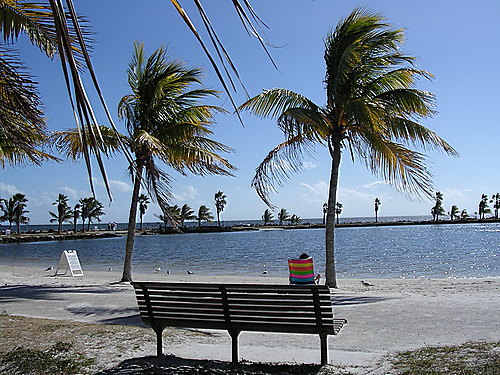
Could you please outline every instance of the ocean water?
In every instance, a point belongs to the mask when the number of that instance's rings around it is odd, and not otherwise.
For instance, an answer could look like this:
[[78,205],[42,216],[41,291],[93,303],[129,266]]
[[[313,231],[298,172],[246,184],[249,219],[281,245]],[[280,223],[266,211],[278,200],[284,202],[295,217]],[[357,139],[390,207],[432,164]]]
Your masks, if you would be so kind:
[[[399,226],[336,229],[336,266],[339,278],[397,278],[500,277],[500,223],[479,223],[474,224]],[[323,274],[325,266],[324,243],[324,229],[298,229],[218,233],[203,233],[137,236],[133,260],[134,272],[153,273],[156,267],[161,267],[163,273],[167,270],[172,274],[186,274],[187,270],[204,275],[241,275],[256,276],[267,270],[268,276],[288,277],[287,259],[306,252],[314,258],[316,271]],[[44,268],[50,265],[57,266],[62,250],[77,250],[83,270],[108,270],[109,266],[121,271],[124,255],[125,237],[105,239],[44,242],[0,245],[0,263]]]

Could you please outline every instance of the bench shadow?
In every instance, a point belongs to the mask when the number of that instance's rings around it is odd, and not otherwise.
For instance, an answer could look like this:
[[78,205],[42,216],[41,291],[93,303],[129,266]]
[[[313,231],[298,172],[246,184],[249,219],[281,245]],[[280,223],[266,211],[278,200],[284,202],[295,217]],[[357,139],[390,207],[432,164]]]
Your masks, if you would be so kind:
[[323,366],[316,364],[290,364],[256,363],[243,361],[237,364],[233,364],[230,362],[211,360],[187,359],[171,355],[164,355],[160,357],[144,357],[129,359],[122,362],[116,367],[96,373],[95,375],[178,375],[189,374],[218,375],[253,375],[272,374],[283,375],[287,374],[292,375],[316,375],[322,373]]
[[364,304],[375,303],[393,299],[388,297],[365,296],[341,295],[331,295],[332,306],[338,306],[359,305]]
[[103,294],[109,294],[123,291],[119,289],[87,286],[52,286],[46,285],[42,286],[20,285],[6,285],[4,286],[0,286],[0,302],[9,302],[17,300],[20,298],[38,300],[60,300],[65,299],[57,297],[61,294],[71,293],[76,294],[82,293]]

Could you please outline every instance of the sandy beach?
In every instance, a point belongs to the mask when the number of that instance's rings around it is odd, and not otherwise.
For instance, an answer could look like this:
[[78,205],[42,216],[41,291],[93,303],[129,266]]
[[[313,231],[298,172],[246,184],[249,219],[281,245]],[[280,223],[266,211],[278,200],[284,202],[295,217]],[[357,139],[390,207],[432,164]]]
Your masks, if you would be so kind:
[[[366,287],[357,279],[339,279],[339,288],[333,291],[334,316],[347,319],[348,323],[337,336],[329,336],[330,363],[363,373],[368,373],[384,355],[399,351],[427,346],[460,344],[471,341],[500,341],[500,278],[484,279],[369,279],[373,286]],[[0,265],[0,312],[18,316],[104,324],[120,324],[143,327],[139,316],[133,288],[127,284],[116,283],[120,277],[119,272],[85,272],[84,277],[50,276],[51,272],[40,269]],[[269,334],[243,332],[240,337],[240,355],[242,359],[255,362],[319,363],[319,338],[313,335]],[[175,330],[175,340],[164,339],[164,353],[186,358],[231,361],[230,338],[225,331],[217,331],[202,335],[193,335],[191,331]],[[229,276],[210,277],[195,275],[152,273],[133,276],[136,281],[153,280],[191,282],[287,283],[288,279],[263,276],[253,278]],[[155,354],[155,346],[153,330],[143,330],[150,337],[143,343],[119,352],[107,347],[107,366],[112,366],[125,359]]]

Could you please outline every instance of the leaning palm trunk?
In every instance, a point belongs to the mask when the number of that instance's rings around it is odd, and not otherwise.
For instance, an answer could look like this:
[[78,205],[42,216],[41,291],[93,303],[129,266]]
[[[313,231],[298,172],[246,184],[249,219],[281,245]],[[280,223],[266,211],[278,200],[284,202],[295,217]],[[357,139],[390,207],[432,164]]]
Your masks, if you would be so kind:
[[332,164],[329,189],[328,206],[326,217],[326,232],[325,236],[326,242],[326,285],[332,288],[337,288],[335,264],[334,240],[335,238],[334,234],[335,230],[335,212],[340,163],[341,157],[340,142],[333,143],[333,150],[331,150]]
[[128,228],[126,243],[125,256],[124,267],[121,282],[127,282],[132,281],[132,258],[135,240],[136,218],[137,214],[137,210],[140,192],[141,182],[142,178],[143,164],[138,161],[137,165],[137,169],[135,173],[134,184],[130,209],[129,215]]

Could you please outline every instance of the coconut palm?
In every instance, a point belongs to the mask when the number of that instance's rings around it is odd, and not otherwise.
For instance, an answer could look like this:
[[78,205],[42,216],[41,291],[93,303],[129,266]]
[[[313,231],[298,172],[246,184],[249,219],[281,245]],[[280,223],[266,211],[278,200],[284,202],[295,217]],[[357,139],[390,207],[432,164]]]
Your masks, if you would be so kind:
[[325,203],[323,205],[323,220],[322,222],[324,226],[326,223],[326,215],[328,211],[328,205],[329,204]]
[[72,215],[74,228],[73,230],[75,234],[77,231],[77,221],[80,216],[80,212],[81,206],[79,203],[75,205],[72,210]]
[[432,115],[434,98],[431,93],[413,88],[418,77],[431,78],[431,74],[411,66],[414,59],[399,52],[404,38],[404,31],[392,29],[383,17],[361,9],[355,9],[350,15],[339,23],[335,30],[325,38],[325,49],[326,75],[325,79],[326,105],[321,107],[302,95],[285,89],[273,89],[265,91],[240,106],[242,110],[248,110],[263,118],[277,117],[279,127],[285,135],[285,141],[273,149],[258,167],[252,184],[261,198],[272,207],[269,195],[275,185],[280,184],[293,173],[301,170],[303,155],[315,145],[320,145],[328,148],[332,161],[330,175],[326,236],[326,284],[331,287],[337,287],[334,256],[334,242],[335,214],[340,161],[343,149],[353,157],[359,157],[373,173],[381,175],[390,183],[408,194],[430,196],[432,190],[431,177],[425,166],[425,156],[409,147],[435,148],[456,156],[456,151],[435,133],[418,123],[418,119]]
[[488,201],[488,197],[486,194],[482,194],[481,200],[479,204],[479,212],[478,210],[479,215],[479,219],[485,219],[485,214],[490,213],[491,213],[491,209],[489,208]]
[[63,194],[59,194],[57,200],[52,204],[57,206],[57,213],[49,211],[49,213],[53,219],[49,219],[51,223],[58,222],[58,233],[60,234],[62,230],[62,224],[65,222],[71,222],[71,218],[73,217],[73,213],[71,209],[68,204],[68,197]]
[[273,217],[274,217],[272,213],[269,209],[266,209],[264,212],[263,216],[262,214],[262,219],[264,222],[264,226],[265,226],[269,223],[273,222]]
[[217,215],[217,218],[218,226],[220,226],[220,213],[224,210],[226,203],[227,205],[226,199],[225,201],[226,197],[222,191],[218,191],[215,195],[214,197]]
[[201,222],[204,221],[210,222],[212,221],[214,217],[210,211],[209,208],[204,205],[203,205],[199,207],[198,214],[196,217],[196,219],[198,222],[198,226],[201,227]]
[[379,198],[375,198],[375,222],[378,222],[378,214],[379,208],[381,204],[381,202]]
[[431,208],[431,212],[434,221],[438,221],[439,220],[439,216],[445,215],[446,212],[443,206],[443,194],[439,191],[435,193],[435,197],[434,198],[436,203],[434,204],[436,205]]
[[17,234],[21,234],[20,229],[20,224],[25,224],[29,223],[29,218],[24,215],[30,211],[25,210],[28,201],[25,195],[20,193],[16,193],[12,198],[14,202],[14,221],[16,224],[17,230]]
[[300,223],[301,219],[298,215],[295,214],[291,215],[291,216],[289,220],[291,225],[296,225]]
[[460,211],[457,205],[452,205],[450,212],[448,212],[449,217],[450,215],[450,220],[452,221],[455,219],[460,219]]
[[282,208],[278,214],[277,216],[279,220],[279,225],[283,225],[284,220],[285,221],[288,221],[290,217],[290,215],[287,210],[288,209]]
[[335,211],[336,217],[336,224],[339,224],[339,217],[342,212],[343,208],[343,204],[339,202],[336,202],[336,207]]
[[3,214],[0,218],[0,222],[9,222],[9,230],[12,230],[12,225],[15,221],[15,217],[16,201],[12,198],[7,199],[2,199],[2,203],[0,206],[2,210]]
[[82,231],[84,231],[85,221],[87,221],[87,231],[91,230],[90,229],[90,225],[95,219],[100,223],[100,216],[106,215],[103,210],[104,207],[101,202],[97,200],[93,197],[89,197],[85,198],[79,200],[81,207],[81,216],[83,225],[82,226]]
[[469,218],[470,216],[468,214],[466,209],[464,209],[461,211],[460,218],[461,220],[465,220]]
[[500,203],[500,193],[497,193],[492,195],[492,200],[491,200],[493,204],[495,218],[499,219],[497,218],[499,217]]
[[147,195],[143,194],[141,194],[138,199],[139,208],[140,224],[140,228],[138,229],[142,230],[143,226],[143,217],[147,210],[149,202],[150,204],[149,198]]
[[184,222],[187,220],[192,220],[196,219],[196,215],[194,215],[194,211],[192,209],[188,204],[184,204],[181,208],[180,210],[180,214],[179,219],[182,227],[184,227]]

